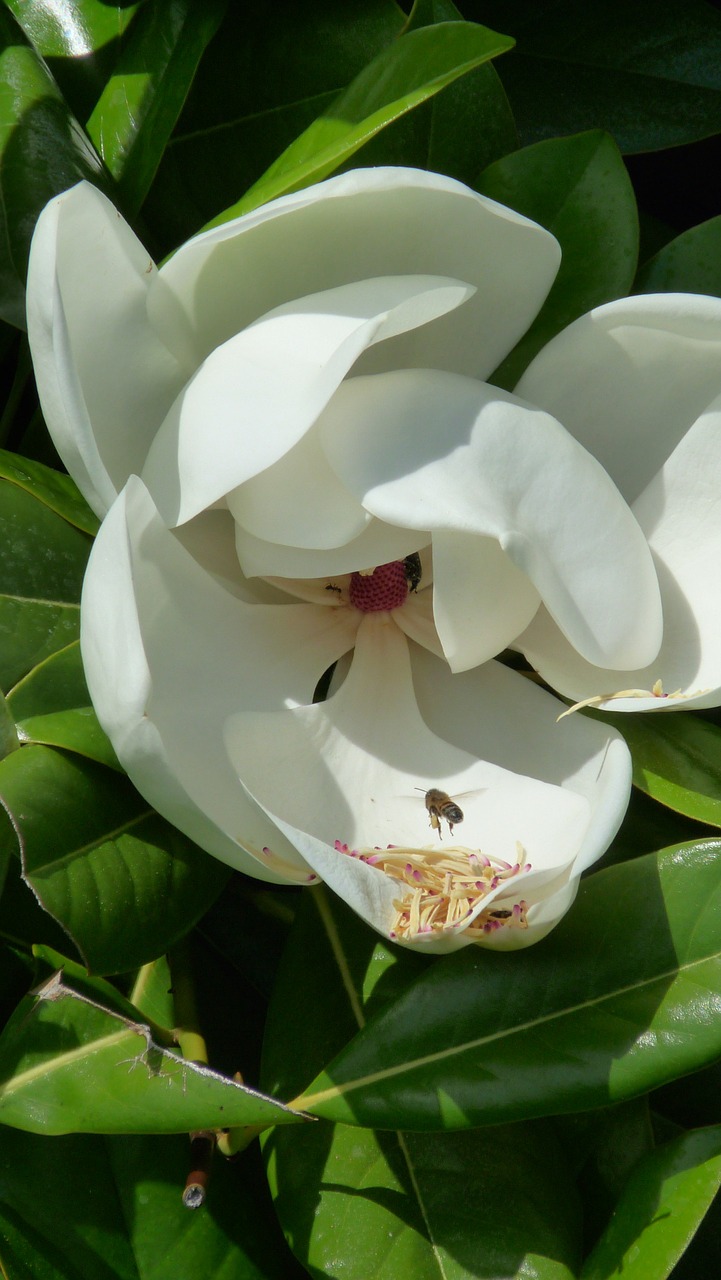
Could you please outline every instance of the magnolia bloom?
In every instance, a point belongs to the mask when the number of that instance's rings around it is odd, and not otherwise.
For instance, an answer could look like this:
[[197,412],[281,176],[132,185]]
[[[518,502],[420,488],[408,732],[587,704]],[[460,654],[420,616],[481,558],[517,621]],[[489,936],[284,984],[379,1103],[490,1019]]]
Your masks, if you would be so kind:
[[[28,295],[29,333],[45,417],[67,468],[103,521],[89,564],[82,603],[82,654],[95,709],[131,779],[156,808],[213,855],[267,882],[311,883],[321,877],[379,932],[405,945],[445,952],[469,943],[512,949],[540,939],[570,906],[582,872],[604,852],[623,817],[630,789],[630,756],[618,733],[578,715],[556,723],[564,704],[495,658],[510,646],[525,654],[545,679],[573,700],[648,688],[613,706],[660,704],[658,680],[698,705],[718,701],[721,632],[703,583],[721,528],[707,520],[717,496],[714,398],[721,390],[721,301],[690,297],[634,298],[591,312],[548,345],[511,395],[486,381],[538,312],[557,271],[560,249],[543,228],[448,179],[409,169],[355,171],[285,198],[189,241],[159,271],[118,213],[92,186],[80,185],[50,203],[39,221],[32,249]],[[328,698],[313,700],[320,681],[336,665]]]

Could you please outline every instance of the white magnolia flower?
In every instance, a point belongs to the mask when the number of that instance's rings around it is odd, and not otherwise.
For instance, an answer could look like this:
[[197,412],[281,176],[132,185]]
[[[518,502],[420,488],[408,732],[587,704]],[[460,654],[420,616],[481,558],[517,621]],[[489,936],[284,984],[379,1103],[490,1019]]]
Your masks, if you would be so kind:
[[[190,240],[159,272],[115,209],[92,186],[80,185],[50,203],[39,221],[30,258],[29,331],[44,413],[63,460],[103,522],[89,565],[82,604],[82,650],[93,703],[129,775],[152,804],[212,854],[262,880],[307,883],[322,878],[379,931],[405,944],[440,952],[471,942],[513,949],[543,937],[573,901],[580,875],[608,846],[626,810],[631,763],[623,739],[600,723],[578,717],[556,723],[562,704],[494,657],[515,645],[558,690],[580,700],[629,688],[679,687],[695,701],[718,701],[721,629],[705,586],[721,524],[707,519],[718,490],[713,400],[721,390],[721,302],[693,297],[639,298],[612,304],[582,319],[545,348],[512,396],[485,381],[533,320],[558,270],[559,246],[543,228],[445,178],[409,169],[350,172]],[[338,662],[330,698],[313,702],[315,687]]]

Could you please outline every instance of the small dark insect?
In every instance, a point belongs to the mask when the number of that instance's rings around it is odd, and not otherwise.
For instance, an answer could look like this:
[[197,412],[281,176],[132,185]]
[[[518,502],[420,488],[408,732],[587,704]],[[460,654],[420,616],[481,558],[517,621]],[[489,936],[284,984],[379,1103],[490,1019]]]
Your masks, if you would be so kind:
[[422,577],[422,567],[419,553],[413,553],[404,559],[404,571],[410,592],[416,592]]
[[332,583],[326,584],[325,590],[341,595],[343,590],[337,585]]
[[436,788],[432,788],[425,792],[425,805],[430,817],[430,824],[432,828],[438,831],[439,839],[442,839],[441,828],[441,818],[448,822],[449,830],[452,836],[454,825],[463,821],[464,815],[460,807],[445,792]]
[[494,919],[504,920],[510,918],[513,914],[512,910],[502,909],[488,911],[489,916]]

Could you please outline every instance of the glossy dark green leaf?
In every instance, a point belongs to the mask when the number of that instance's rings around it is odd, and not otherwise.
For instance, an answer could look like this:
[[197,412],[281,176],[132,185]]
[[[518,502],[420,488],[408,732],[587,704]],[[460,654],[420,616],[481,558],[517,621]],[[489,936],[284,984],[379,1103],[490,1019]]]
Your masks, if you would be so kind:
[[107,1140],[80,1136],[51,1139],[5,1128],[0,1146],[0,1255],[3,1276],[11,1280],[140,1280],[113,1178]]
[[123,43],[113,72],[103,90],[87,123],[87,131],[108,169],[118,183],[120,203],[130,213],[136,212],[142,204],[179,115],[203,52],[217,29],[228,0],[156,0],[153,4],[141,5]]
[[604,0],[603,5],[579,5],[573,0],[479,0],[474,16],[515,36],[518,50],[499,69],[525,143],[600,126],[614,135],[622,152],[636,152],[676,146],[718,133],[721,96],[721,15],[703,0]]
[[[429,966],[429,959],[415,952],[389,946],[348,907],[322,886],[304,891],[278,971],[268,1015],[263,1055],[262,1088],[276,1096],[288,1098],[299,1092],[305,1082],[344,1047],[371,1016],[403,993]],[[298,1000],[299,976],[306,998]],[[288,1044],[293,1043],[293,1054],[287,1054]]]
[[109,973],[126,971],[157,957],[190,928],[220,892],[230,872],[153,812],[125,778],[87,760],[42,746],[29,745],[0,762],[0,794],[22,838],[24,875],[43,906],[59,921],[76,944],[87,966],[95,972]]
[[721,1126],[693,1131],[657,1149],[642,1160],[630,1176],[609,1226],[586,1261],[581,1274],[583,1280],[608,1280],[612,1277],[621,1277],[625,1280],[665,1280],[693,1236],[721,1184]]
[[294,1123],[303,1118],[255,1092],[182,1057],[157,1041],[141,1017],[134,1021],[108,1009],[57,973],[21,1003],[0,1037],[0,1122],[35,1133],[176,1133],[233,1125]]
[[25,323],[24,288],[30,240],[38,214],[50,198],[83,178],[103,183],[102,166],[89,141],[63,99],[45,63],[40,59],[7,9],[0,5],[0,194],[0,317],[22,328]]
[[591,1108],[626,1099],[711,1062],[721,1053],[721,843],[712,840],[673,848],[598,872],[583,883],[575,906],[548,939],[522,952],[501,954],[470,948],[437,963],[365,1027],[293,1103],[325,1118],[375,1127],[456,1128]]
[[644,293],[665,292],[689,292],[721,296],[721,216],[717,216],[685,232],[665,246],[640,269],[635,287],[636,292]]
[[128,1135],[117,1137],[70,1135],[51,1139],[6,1128],[0,1152],[0,1261],[9,1280],[298,1280],[303,1275],[288,1252],[273,1218],[255,1153],[248,1152],[233,1166],[217,1159],[211,1177],[208,1207],[193,1214],[183,1207],[180,1194],[189,1166],[189,1144],[186,1136],[151,1137]]
[[561,267],[544,306],[526,334],[493,375],[493,382],[511,389],[535,354],[560,330],[593,307],[628,293],[634,280],[638,252],[638,219],[632,186],[620,154],[612,138],[598,129],[572,137],[548,140],[509,155],[486,169],[475,185],[479,191],[539,223],[555,235],[562,248]]
[[56,0],[5,0],[6,7],[10,10],[36,52],[47,64],[69,106],[79,120],[85,121],[102,90],[124,45],[126,33],[144,7],[143,0],[110,4],[102,0],[78,0],[59,6]]
[[329,175],[382,128],[444,88],[460,76],[510,48],[513,42],[506,37],[471,23],[444,23],[410,32],[381,52],[356,78],[347,89],[270,167],[260,180],[236,203],[211,222],[217,225],[288,192],[296,191]]
[[634,784],[653,799],[683,815],[715,827],[721,826],[721,728],[690,713],[625,715],[612,713],[606,717],[625,737],[632,754]]
[[300,6],[295,0],[275,0],[271,16],[267,6],[229,5],[222,25],[206,52],[142,213],[162,256],[194,233],[198,227],[237,199],[310,124],[401,30],[405,18],[393,0],[318,0]]
[[[358,161],[364,165],[408,165],[442,173],[472,186],[480,169],[518,147],[518,138],[509,104],[494,66],[488,62],[465,74],[427,102],[385,128],[364,146]],[[414,5],[406,30],[460,20],[462,15],[452,0],[424,0]]]
[[26,488],[10,480],[0,478],[0,544],[4,548],[0,569],[0,686],[8,693],[17,681],[50,654],[66,646],[77,638],[79,623],[79,602],[83,577],[91,542],[89,538]]
[[15,720],[20,721],[27,718],[89,705],[90,699],[84,674],[79,641],[75,640],[65,648],[55,652],[36,666],[20,681],[15,685],[8,698],[8,706]]
[[11,752],[18,749],[20,744],[14,720],[4,696],[0,691],[0,760]]
[[99,723],[95,711],[91,706],[34,716],[18,722],[17,729],[23,744],[40,744],[62,748],[121,772],[122,768],[118,761],[113,747]]
[[342,1125],[307,1126],[293,1134],[277,1129],[264,1144],[270,1183],[280,1220],[297,1257],[312,1277],[388,1280],[411,1277],[415,1280],[468,1280],[472,1277],[535,1277],[539,1280],[573,1280],[578,1257],[580,1226],[578,1197],[551,1129],[544,1121],[460,1134],[415,1134],[375,1133]]
[[[354,1130],[344,1125],[307,1126],[300,1142],[287,1141],[280,1129],[266,1136],[264,1148],[276,1209],[291,1247],[312,1275],[384,1278],[495,1275],[516,1276],[522,1264],[546,1280],[570,1277],[578,1244],[578,1201],[553,1133],[540,1124],[510,1126],[474,1135],[403,1135]],[[321,887],[304,894],[279,970],[267,1023],[263,1078],[266,1086],[288,1097],[323,1063],[324,1055],[337,1052],[369,1016],[388,1005],[435,962],[413,952],[386,946],[351,910]]]
[[93,535],[98,531],[99,521],[79,491],[74,481],[68,476],[36,461],[5,450],[0,450],[0,477],[12,483],[37,499],[81,531]]
[[38,743],[70,750],[114,769],[122,771],[111,743],[102,729],[91,706],[83,669],[79,643],[75,641],[64,649],[58,651],[32,669],[13,689],[7,701],[7,712],[14,717],[13,730],[17,744]]

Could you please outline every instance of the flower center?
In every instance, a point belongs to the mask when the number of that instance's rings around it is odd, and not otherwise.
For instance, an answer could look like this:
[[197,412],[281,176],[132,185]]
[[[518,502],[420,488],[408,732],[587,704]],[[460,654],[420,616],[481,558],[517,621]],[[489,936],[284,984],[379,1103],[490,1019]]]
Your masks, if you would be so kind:
[[406,564],[402,559],[376,567],[371,573],[353,572],[350,579],[349,594],[350,603],[362,612],[389,611],[400,607],[406,600],[409,588]]
[[[441,851],[421,850],[389,846],[386,850],[353,850],[340,841],[335,841],[336,850],[361,860],[383,872],[399,884],[399,895],[394,904],[396,914],[390,934],[392,938],[413,940],[422,935],[436,934],[462,927],[483,899],[505,882],[528,873],[531,869],[522,846],[517,844],[517,863],[511,864],[463,847],[454,847]],[[478,912],[466,930],[468,937],[477,940],[501,928],[527,928],[527,903],[522,899],[505,898]]]

